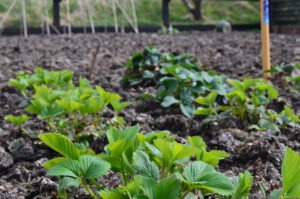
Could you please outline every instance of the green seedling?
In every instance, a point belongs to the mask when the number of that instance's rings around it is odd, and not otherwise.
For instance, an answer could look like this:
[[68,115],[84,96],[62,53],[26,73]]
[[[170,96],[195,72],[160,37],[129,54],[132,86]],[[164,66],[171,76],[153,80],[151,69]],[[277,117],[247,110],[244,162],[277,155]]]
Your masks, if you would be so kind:
[[[27,78],[30,83],[19,91],[27,93],[26,95],[30,94],[27,106],[25,107],[25,111],[48,123],[48,130],[51,132],[59,132],[69,136],[72,139],[84,139],[88,136],[99,136],[103,135],[104,131],[111,126],[122,128],[126,123],[123,118],[119,116],[120,111],[129,106],[130,102],[121,102],[122,97],[120,95],[106,91],[99,86],[94,87],[90,85],[89,81],[84,78],[79,78],[79,86],[72,85],[72,81],[73,73],[68,71],[60,71],[50,72],[37,67],[33,75],[23,74],[18,76],[17,81]],[[114,116],[109,120],[102,117],[102,112],[110,106],[112,106],[114,110]]]
[[188,164],[184,168],[183,172],[181,173],[177,173],[175,174],[178,179],[183,183],[184,183],[187,188],[186,189],[183,196],[184,196],[196,189],[201,191],[202,194],[215,193],[216,193],[223,196],[228,196],[232,193],[234,188],[232,184],[228,178],[222,174],[216,171],[212,166],[205,163],[203,162],[197,161]]
[[209,92],[216,91],[222,99],[229,89],[225,83],[226,79],[224,76],[219,76],[214,72],[207,72],[201,70],[197,63],[199,61],[189,54],[175,55],[171,53],[161,53],[156,49],[152,47],[148,47],[143,52],[135,54],[129,62],[128,75],[123,79],[123,83],[129,82],[132,85],[141,85],[146,86],[150,84],[154,86],[158,89],[158,93],[151,96],[160,101],[163,107],[178,106],[184,115],[190,118],[194,117],[195,108],[194,99],[200,95],[207,95]]
[[47,176],[57,176],[61,177],[60,186],[59,188],[60,192],[60,197],[68,198],[67,189],[69,188],[73,188],[77,189],[81,186],[87,191],[92,198],[97,198],[96,194],[93,191],[90,186],[94,185],[98,187],[101,187],[95,179],[100,178],[108,172],[110,168],[110,164],[102,159],[95,155],[93,151],[89,150],[81,150],[74,145],[68,138],[60,134],[56,133],[50,133],[46,134],[41,134],[39,137],[45,144],[63,156],[64,157],[55,158],[43,164],[48,169]]
[[190,146],[194,148],[196,152],[196,160],[204,162],[213,166],[217,166],[219,163],[219,161],[224,159],[228,157],[228,155],[226,152],[218,150],[215,150],[207,151],[206,146],[206,144],[200,136],[195,136],[191,137],[188,137],[188,141]]
[[196,98],[195,101],[198,104],[202,106],[200,107],[198,107],[195,111],[195,115],[202,116],[206,116],[206,118],[202,120],[202,123],[209,123],[218,121],[227,117],[230,113],[228,110],[226,111],[222,111],[228,109],[226,108],[228,107],[220,106],[217,102],[218,93],[215,91],[214,91],[203,97],[201,96]]
[[248,171],[244,171],[246,172],[240,174],[233,179],[234,190],[232,194],[231,195],[231,199],[247,199],[250,193],[252,186],[253,181],[253,177],[251,175]]
[[126,186],[131,179],[134,171],[133,170],[132,164],[133,153],[138,149],[139,143],[138,137],[139,127],[130,127],[132,128],[127,128],[123,131],[114,128],[107,131],[106,133],[109,143],[105,148],[106,153],[101,156],[104,160],[108,161],[111,164],[112,170],[119,173],[122,180],[122,183]]
[[275,111],[267,109],[267,105],[274,99],[278,97],[278,92],[271,83],[265,81],[261,79],[244,79],[243,81],[233,80],[229,80],[229,83],[235,88],[227,94],[229,101],[229,109],[232,115],[237,116],[241,121],[245,123],[252,128],[267,130],[278,131],[278,127],[276,125],[272,120],[273,115],[269,115]]
[[270,195],[270,199],[283,199],[296,198],[300,198],[300,155],[296,152],[289,148],[286,148],[281,170],[282,180],[282,189],[277,189],[272,191]]
[[23,95],[26,98],[30,97],[31,94],[34,86],[45,85],[54,88],[62,88],[69,89],[67,88],[73,87],[72,80],[73,76],[73,72],[64,70],[60,71],[48,71],[43,69],[39,67],[37,67],[32,75],[22,72],[17,73],[17,75],[16,79],[10,79],[8,83],[9,85],[13,86],[19,90]]
[[6,115],[4,119],[9,122],[15,125],[24,132],[27,136],[32,137],[36,137],[32,134],[34,133],[29,132],[24,128],[22,126],[26,121],[30,120],[30,117],[24,114],[23,114],[19,116],[7,115]]

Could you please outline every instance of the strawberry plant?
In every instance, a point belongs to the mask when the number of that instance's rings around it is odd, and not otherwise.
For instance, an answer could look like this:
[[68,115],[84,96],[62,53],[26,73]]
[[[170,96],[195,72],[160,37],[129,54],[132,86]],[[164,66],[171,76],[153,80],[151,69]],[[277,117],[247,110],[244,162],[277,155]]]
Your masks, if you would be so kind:
[[[132,198],[140,198],[151,199],[168,198],[172,199],[197,198],[212,194],[221,196],[225,198],[246,198],[249,194],[252,183],[252,176],[247,172],[243,173],[231,180],[214,168],[220,160],[228,156],[224,151],[206,151],[206,145],[201,137],[189,137],[189,144],[186,145],[176,142],[173,137],[167,131],[157,132],[153,132],[146,135],[139,133],[139,127],[134,127],[127,128],[122,131],[115,128],[110,129],[106,133],[109,142],[104,149],[105,152],[101,154],[96,154],[91,150],[87,148],[83,149],[74,144],[66,137],[61,134],[55,133],[42,134],[39,136],[42,141],[51,148],[64,156],[58,157],[48,161],[44,165],[48,170],[47,176],[57,176],[61,177],[59,192],[61,197],[66,197],[75,193],[77,189],[81,186],[89,193],[92,198],[96,198],[100,196],[105,199]],[[119,174],[122,183],[119,187],[110,190],[99,184],[96,180],[108,172],[109,168]],[[190,161],[191,157],[196,157],[196,161]]]
[[[27,99],[27,103],[25,107],[25,111],[30,114],[36,116],[40,119],[46,121],[48,124],[48,131],[62,133],[69,136],[73,139],[80,139],[91,134],[96,136],[102,135],[105,129],[108,129],[112,125],[118,127],[122,127],[126,124],[122,117],[119,116],[119,112],[131,104],[128,102],[119,102],[122,98],[120,95],[106,91],[99,86],[94,87],[90,85],[88,80],[83,78],[79,78],[79,85],[77,86],[72,83],[72,73],[68,71],[63,71],[49,72],[43,69],[37,68],[34,74],[30,76],[23,73],[15,79],[11,79],[9,84],[14,86],[22,92]],[[115,113],[110,120],[102,117],[102,113],[111,105]],[[18,86],[21,82],[28,82],[23,86]]]
[[281,65],[277,65],[272,68],[269,72],[270,72],[273,74],[274,74],[280,78],[281,78],[281,82],[283,87],[288,89],[294,92],[300,92],[300,63],[292,63],[294,64]]
[[[39,136],[42,141],[52,149],[64,156],[47,161],[44,165],[48,170],[46,176],[57,176],[61,178],[59,189],[59,194],[61,198],[68,198],[68,195],[74,194],[74,191],[78,189],[81,186],[89,193],[92,198],[97,198],[91,187],[93,185],[98,187],[102,186],[94,179],[100,178],[108,172],[110,168],[110,164],[97,156],[92,150],[88,149],[80,149],[75,146],[68,138],[60,134],[56,133],[50,133],[46,134],[42,134]],[[74,189],[72,194],[68,194],[67,191],[68,187]]]
[[292,126],[290,127],[298,126],[299,121],[299,117],[294,113],[292,109],[287,106],[285,106],[283,111],[279,113],[273,110],[268,108],[268,106],[272,100],[278,97],[278,92],[271,83],[261,79],[245,79],[242,81],[232,79],[227,81],[234,87],[226,95],[225,102],[222,106],[217,103],[218,92],[211,92],[206,96],[200,96],[195,99],[195,101],[199,106],[194,113],[197,115],[207,116],[202,121],[202,123],[215,122],[227,117],[231,115],[236,117],[247,126],[251,129],[262,130],[280,131],[279,126]]
[[[230,108],[232,115],[236,116],[242,121],[246,122],[250,125],[254,125],[258,124],[261,127],[263,127],[263,122],[268,119],[266,111],[268,103],[273,99],[277,98],[278,94],[277,90],[273,86],[272,84],[265,81],[261,79],[244,79],[243,81],[233,80],[229,80],[229,83],[235,88],[227,94],[229,101]],[[267,128],[269,129],[273,127]]]
[[197,60],[188,54],[176,55],[169,53],[162,54],[156,49],[152,47],[148,47],[143,52],[135,54],[129,62],[128,65],[128,75],[123,79],[123,83],[128,82],[132,85],[142,85],[144,86],[150,84],[155,86],[158,90],[154,98],[160,101],[163,107],[169,107],[173,105],[179,106],[182,113],[186,116],[190,118],[194,116],[195,106],[194,101],[197,96],[201,95],[205,95],[212,91],[217,91],[221,102],[223,97],[228,90],[225,80],[226,80],[225,76],[218,76],[215,72],[209,71],[211,72],[202,71],[197,64]]
[[[282,183],[282,188],[280,189],[274,189],[270,194],[269,198],[272,199],[285,199],[296,198],[300,198],[300,156],[298,153],[287,147],[285,151],[284,159],[283,160],[281,169]],[[266,198],[266,194],[264,189],[261,185],[261,191],[263,194],[263,198],[265,199]]]
[[8,83],[9,85],[13,86],[19,90],[23,95],[23,96],[27,98],[31,96],[33,90],[32,90],[34,86],[43,85],[45,85],[54,88],[64,88],[68,89],[68,88],[73,86],[72,81],[73,75],[74,73],[70,71],[65,70],[59,71],[48,71],[43,69],[39,67],[35,67],[34,74],[31,75],[27,73],[23,72],[21,72],[17,73],[17,75],[15,79],[10,79]]

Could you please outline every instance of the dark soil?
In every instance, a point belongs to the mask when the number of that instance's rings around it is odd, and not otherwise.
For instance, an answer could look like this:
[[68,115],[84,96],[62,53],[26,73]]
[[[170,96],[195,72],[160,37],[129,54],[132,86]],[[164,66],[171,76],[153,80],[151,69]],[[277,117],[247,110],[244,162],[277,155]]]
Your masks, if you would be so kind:
[[[171,108],[164,109],[154,102],[143,102],[136,99],[145,92],[153,92],[155,88],[122,88],[117,81],[125,72],[127,68],[123,67],[132,53],[143,50],[145,46],[153,45],[164,51],[179,53],[193,53],[208,70],[215,70],[220,74],[225,74],[231,78],[254,77],[261,77],[260,35],[256,33],[242,33],[220,34],[212,32],[203,33],[182,33],[178,35],[136,34],[115,34],[75,35],[70,38],[66,36],[55,36],[51,37],[31,36],[27,39],[16,37],[0,37],[0,198],[56,198],[57,182],[55,178],[48,179],[44,177],[46,170],[40,165],[55,155],[37,140],[31,140],[17,128],[5,122],[3,118],[8,114],[16,114],[22,112],[18,106],[22,100],[22,96],[14,89],[6,85],[9,78],[13,77],[17,71],[32,71],[36,65],[49,70],[68,69],[74,71],[76,77],[82,76],[89,77],[92,83],[100,85],[106,89],[119,93],[127,100],[137,102],[122,113],[129,125],[140,125],[143,132],[166,129],[183,138],[189,135],[199,135],[203,137],[210,149],[219,149],[224,150],[230,154],[229,158],[221,162],[218,169],[229,176],[233,176],[244,170],[249,170],[254,177],[254,185],[251,198],[262,198],[258,186],[260,182],[268,192],[277,187],[281,186],[280,169],[284,150],[287,145],[300,152],[300,129],[283,129],[280,134],[268,132],[248,132],[238,121],[233,118],[222,121],[217,124],[206,126],[200,125],[198,118],[191,120],[181,115],[179,110]],[[272,35],[272,58],[273,64],[300,61],[300,38],[295,36]],[[281,91],[280,98],[272,105],[280,108],[282,101],[291,104],[296,111],[300,109],[300,95],[289,93],[280,85],[280,81],[274,80]],[[43,123],[36,121],[28,124],[27,128],[38,132],[46,128]],[[118,178],[111,174],[102,181],[112,187],[118,185]],[[100,140],[92,145],[95,150],[102,151],[104,140]],[[77,198],[86,198],[86,192],[80,191]],[[95,67],[91,69],[93,61],[96,57]],[[98,45],[101,46],[95,58]]]

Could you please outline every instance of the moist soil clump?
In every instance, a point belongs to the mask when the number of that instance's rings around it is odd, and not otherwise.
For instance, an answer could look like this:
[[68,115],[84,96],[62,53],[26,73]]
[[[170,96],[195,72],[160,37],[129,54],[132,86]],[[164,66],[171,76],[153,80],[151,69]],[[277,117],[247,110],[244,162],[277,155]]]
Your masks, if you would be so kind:
[[[217,149],[224,150],[229,153],[229,158],[220,162],[217,168],[228,176],[236,176],[240,171],[249,170],[254,177],[254,184],[250,198],[262,198],[259,188],[259,183],[268,191],[281,186],[280,169],[285,146],[288,146],[299,152],[300,148],[300,129],[282,128],[281,133],[263,132],[249,132],[241,122],[234,118],[229,118],[210,125],[201,125],[199,118],[189,119],[183,116],[178,108],[169,108],[163,109],[157,102],[149,101],[142,101],[138,98],[145,92],[156,92],[154,87],[125,87],[120,85],[119,81],[126,71],[126,64],[131,54],[142,50],[148,46],[155,46],[162,51],[177,53],[193,53],[205,70],[214,70],[231,78],[254,77],[262,77],[260,51],[260,34],[248,32],[235,32],[228,34],[220,34],[213,32],[204,32],[202,33],[181,33],[177,35],[137,34],[108,34],[61,36],[44,37],[40,36],[31,36],[27,39],[19,37],[0,37],[0,158],[0,198],[56,198],[56,192],[58,187],[57,178],[45,178],[46,169],[41,166],[46,161],[57,155],[35,139],[30,139],[16,127],[4,121],[4,116],[8,114],[18,115],[23,112],[19,105],[23,100],[22,95],[13,88],[7,85],[8,78],[13,78],[18,71],[31,72],[37,66],[50,70],[58,70],[67,69],[75,72],[75,78],[82,76],[86,77],[95,85],[99,85],[110,91],[119,93],[125,100],[135,102],[132,106],[125,109],[121,114],[126,120],[128,125],[139,125],[144,133],[157,130],[168,130],[172,133],[177,135],[179,140],[186,143],[186,137],[190,135],[201,135],[210,149]],[[278,35],[271,35],[271,48],[273,64],[300,61],[299,46],[300,39],[294,36]],[[271,105],[273,109],[279,111],[283,109],[282,101],[287,102],[298,112],[300,108],[299,94],[287,92],[276,78],[272,80],[280,92],[280,97]],[[117,175],[110,173],[100,182],[111,187],[116,187],[120,182]],[[45,131],[45,124],[35,119],[25,127],[37,132]],[[102,152],[107,140],[101,137],[90,145],[97,152]],[[82,190],[77,193],[76,198],[89,198],[86,192]]]

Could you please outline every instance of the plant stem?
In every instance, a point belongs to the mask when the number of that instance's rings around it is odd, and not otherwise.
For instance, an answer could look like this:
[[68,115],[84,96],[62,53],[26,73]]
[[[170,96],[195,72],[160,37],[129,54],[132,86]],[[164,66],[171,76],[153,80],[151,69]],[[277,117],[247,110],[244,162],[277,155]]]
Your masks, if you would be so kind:
[[98,189],[102,189],[103,187],[94,179],[90,179],[91,184],[96,186]]
[[20,128],[30,139],[31,137],[31,136],[29,132],[25,129],[21,127]]
[[85,180],[86,179],[82,180],[81,179],[81,183],[82,185],[89,194],[93,199],[97,199],[96,195],[94,193],[87,184]]
[[188,190],[186,191],[185,191],[181,197],[181,199],[184,199],[186,195],[191,191]]
[[54,119],[49,119],[48,122],[51,129],[58,133],[58,129],[57,129],[55,124],[53,120]]
[[124,186],[126,186],[128,182],[127,181],[126,175],[124,167],[124,163],[122,159],[121,161],[122,166],[121,175],[121,176]]

